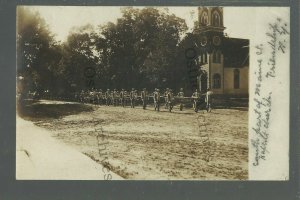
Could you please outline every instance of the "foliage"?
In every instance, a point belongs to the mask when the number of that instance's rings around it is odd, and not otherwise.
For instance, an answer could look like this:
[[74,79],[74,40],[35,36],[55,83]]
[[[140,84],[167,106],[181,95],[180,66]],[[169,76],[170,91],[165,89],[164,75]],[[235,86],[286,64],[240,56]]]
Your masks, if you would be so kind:
[[[145,8],[141,9],[127,8],[122,8],[122,17],[117,19],[115,23],[110,22],[95,28],[90,25],[74,28],[70,33],[66,42],[59,44],[55,41],[44,20],[40,17],[38,13],[33,13],[19,6],[18,11],[17,27],[18,63],[18,76],[23,76],[29,89],[42,91],[49,90],[58,95],[63,95],[70,92],[78,91],[82,89],[99,88],[105,89],[108,88],[128,89],[132,87],[139,89],[146,87],[150,90],[156,87],[168,87],[176,89],[189,86],[189,82],[184,52],[189,45],[190,38],[186,34],[187,26],[184,20],[170,13],[166,10],[162,11],[154,8]],[[95,70],[96,76],[93,76],[93,85],[90,85],[85,74],[87,68]]]
[[112,87],[123,87],[127,88],[134,87],[146,87],[151,88],[172,85],[176,82],[174,75],[177,63],[178,46],[180,41],[180,36],[188,29],[184,20],[177,17],[153,8],[136,9],[130,8],[122,9],[123,17],[119,19],[116,24],[110,23],[103,26],[99,27],[99,36],[96,41],[96,48],[100,55],[100,62],[104,71],[103,73],[108,77]]
[[57,61],[60,60],[60,55],[59,50],[60,48],[57,43],[56,43],[45,22],[38,13],[33,13],[23,7],[18,7],[17,12],[17,72],[18,76],[24,77],[25,84],[24,91],[32,90],[36,90],[41,91],[44,89],[49,89],[54,81],[55,77],[52,72],[57,66]]

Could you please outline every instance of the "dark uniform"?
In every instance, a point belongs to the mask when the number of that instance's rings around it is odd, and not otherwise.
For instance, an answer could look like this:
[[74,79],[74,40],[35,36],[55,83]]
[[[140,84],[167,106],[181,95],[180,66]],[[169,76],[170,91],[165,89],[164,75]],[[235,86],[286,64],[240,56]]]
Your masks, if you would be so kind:
[[147,102],[148,98],[147,100],[148,96],[147,98],[147,92],[145,87],[141,93],[141,97],[143,105],[143,109],[146,109]]
[[134,108],[135,106],[136,92],[134,89],[133,87],[130,93],[131,108]]
[[183,109],[183,105],[182,101],[184,97],[184,95],[183,88],[181,88],[179,93],[177,95],[180,99],[180,106],[179,104],[180,108],[180,111],[184,110]]
[[153,97],[154,101],[154,105],[155,111],[159,111],[160,107],[160,94],[159,89],[155,89],[155,91]]

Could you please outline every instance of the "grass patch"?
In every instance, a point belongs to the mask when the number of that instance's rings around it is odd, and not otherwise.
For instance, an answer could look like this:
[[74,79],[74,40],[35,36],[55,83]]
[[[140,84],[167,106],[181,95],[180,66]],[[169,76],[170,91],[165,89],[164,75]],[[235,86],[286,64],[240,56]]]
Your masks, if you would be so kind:
[[75,103],[64,103],[58,104],[53,101],[53,103],[50,101],[45,104],[44,102],[40,101],[28,100],[24,100],[22,103],[17,105],[17,109],[19,116],[25,119],[28,119],[33,121],[45,119],[57,119],[65,116],[70,115],[78,114],[82,112],[89,112],[93,111],[93,107],[91,105],[87,105]]

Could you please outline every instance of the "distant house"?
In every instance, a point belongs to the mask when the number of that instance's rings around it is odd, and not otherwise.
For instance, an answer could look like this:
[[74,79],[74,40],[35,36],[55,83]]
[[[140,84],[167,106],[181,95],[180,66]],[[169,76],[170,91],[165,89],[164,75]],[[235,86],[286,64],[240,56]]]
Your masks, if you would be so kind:
[[193,32],[199,39],[199,56],[197,61],[200,71],[197,81],[200,91],[205,92],[209,88],[216,94],[229,94],[248,95],[249,69],[249,39],[231,38],[224,35],[223,14],[223,7],[198,7],[198,25]]

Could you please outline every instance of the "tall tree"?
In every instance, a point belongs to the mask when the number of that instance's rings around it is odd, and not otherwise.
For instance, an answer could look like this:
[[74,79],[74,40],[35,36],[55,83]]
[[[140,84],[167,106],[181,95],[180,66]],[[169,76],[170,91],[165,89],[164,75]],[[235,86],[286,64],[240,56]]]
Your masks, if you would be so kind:
[[95,38],[93,28],[91,25],[85,25],[85,26],[74,28],[69,35],[66,42],[62,46],[62,58],[59,63],[60,74],[65,81],[65,91],[74,90],[85,89],[95,87],[91,86],[87,83],[86,76],[86,71],[89,69],[93,69],[95,72],[96,70],[98,60],[97,53],[94,47],[94,42]]
[[52,72],[56,68],[57,63],[60,59],[59,47],[49,30],[47,25],[38,13],[34,13],[27,9],[23,7],[18,7],[17,12],[17,72],[18,76],[24,77],[26,87],[24,87],[25,93],[29,90],[38,90],[41,92],[45,90],[50,88],[55,78]]
[[175,72],[173,73],[176,64],[177,50],[181,36],[187,29],[185,21],[175,16],[165,12],[160,11],[154,8],[135,9],[131,8],[126,8],[122,10],[123,16],[117,20],[116,24],[111,23],[100,27],[99,36],[96,42],[97,49],[100,54],[100,63],[105,66],[108,75],[113,84],[119,87],[123,86],[128,87],[132,87],[136,86],[143,87],[157,87],[171,85],[176,81]]

